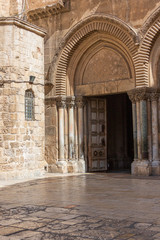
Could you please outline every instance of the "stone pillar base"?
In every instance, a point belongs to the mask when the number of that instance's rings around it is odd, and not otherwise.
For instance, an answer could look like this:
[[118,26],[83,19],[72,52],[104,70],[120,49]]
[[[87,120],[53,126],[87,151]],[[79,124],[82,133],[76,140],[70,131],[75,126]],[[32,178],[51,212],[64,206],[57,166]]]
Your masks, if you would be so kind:
[[51,165],[48,165],[48,173],[85,173],[86,171],[85,165],[85,161],[83,160],[72,160],[70,161],[58,161],[58,162]]
[[78,162],[78,172],[81,173],[85,173],[86,171],[86,165],[84,160],[82,159],[81,158]]
[[73,160],[72,160],[70,161],[69,161],[67,166],[68,172],[69,173],[78,173],[78,168],[77,161]]
[[153,161],[152,164],[152,175],[155,176],[159,176],[160,174],[160,162],[158,161]]
[[67,162],[65,161],[58,161],[56,164],[48,165],[48,173],[68,173],[67,164]]
[[147,160],[134,160],[134,161],[131,166],[131,171],[132,175],[139,176],[150,176],[152,173],[152,168],[150,162]]
[[85,161],[83,160],[76,160],[74,161],[69,161],[68,164],[68,173],[85,173]]

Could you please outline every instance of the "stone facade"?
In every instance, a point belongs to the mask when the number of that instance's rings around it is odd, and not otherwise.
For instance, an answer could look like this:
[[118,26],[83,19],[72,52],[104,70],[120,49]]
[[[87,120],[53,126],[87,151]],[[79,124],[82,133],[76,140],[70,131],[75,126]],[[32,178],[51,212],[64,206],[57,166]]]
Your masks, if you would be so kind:
[[[106,96],[112,94],[119,94],[127,92],[132,102],[132,106],[134,145],[134,160],[132,164],[132,174],[139,175],[159,175],[159,153],[158,149],[159,141],[158,137],[159,127],[158,108],[159,100],[152,101],[153,92],[158,92],[159,85],[156,72],[157,62],[159,59],[157,51],[158,47],[159,25],[159,1],[126,1],[128,2],[120,1],[117,3],[113,1],[69,1],[64,1],[64,6],[59,7],[59,16],[54,15],[55,3],[51,6],[29,12],[28,19],[48,30],[48,35],[45,46],[46,99],[47,104],[46,141],[46,158],[49,163],[49,168],[51,172],[80,172],[87,171],[88,167],[88,136],[87,107],[83,107],[81,114],[77,108],[76,104],[70,109],[67,105],[69,95],[73,99],[80,96],[88,99],[95,96]],[[74,141],[74,151],[80,152],[80,146],[82,141],[83,161],[83,170],[78,167],[81,157],[77,155],[72,162],[72,169],[71,167],[70,154],[73,148],[72,141]],[[63,105],[56,107],[56,100],[63,96]],[[147,99],[140,99],[143,94],[144,89],[147,89]],[[130,95],[136,92],[137,99],[134,101]],[[71,134],[70,121],[74,126]],[[78,131],[83,125],[82,135]],[[82,117],[80,126],[78,122],[80,118],[79,113]],[[54,116],[54,122],[48,126],[47,123],[52,121]],[[52,139],[49,135],[49,129],[53,134]],[[78,137],[82,136],[82,140]]]
[[[116,155],[126,159],[132,158],[131,171],[135,175],[160,175],[160,119],[159,114],[160,105],[159,95],[160,57],[159,38],[160,26],[160,5],[159,0],[145,0],[141,1],[137,0],[120,1],[100,0],[85,1],[71,0],[48,0],[42,1],[28,0],[28,4],[24,1],[13,0],[8,3],[1,0],[2,16],[7,17],[16,15],[21,19],[17,20],[10,18],[1,19],[0,30],[4,32],[3,36],[0,40],[2,64],[1,73],[1,79],[2,103],[11,101],[11,105],[3,104],[1,122],[3,127],[2,138],[2,167],[6,166],[6,173],[8,172],[7,165],[13,172],[17,168],[34,170],[43,168],[46,160],[48,172],[58,172],[62,173],[75,172],[85,172],[89,170],[89,164],[94,160],[95,171],[108,170],[107,152],[114,152],[106,150],[110,145],[108,136],[113,134],[107,132],[109,116],[114,116],[111,102],[114,97],[120,95],[124,112],[123,127],[117,124],[116,136],[121,133],[124,147],[119,144],[114,148],[120,152],[114,155],[114,164],[117,160]],[[24,97],[26,89],[32,89],[35,97],[35,121],[24,121]],[[44,46],[44,63],[43,60],[43,40],[44,32],[37,27],[42,27],[47,31]],[[131,139],[132,135],[124,128],[133,130],[133,149],[131,140],[129,145],[126,139]],[[28,78],[32,75],[37,77],[33,84],[28,83]],[[43,91],[45,91],[45,112],[44,114]],[[15,126],[15,121],[18,125],[16,133],[12,133]],[[99,159],[96,164],[96,155],[91,157],[92,153],[98,154]],[[103,168],[102,158],[106,158],[105,168]],[[45,73],[45,87],[43,80],[43,69]],[[45,138],[45,162],[43,155]],[[44,134],[44,115],[45,117],[45,137]],[[130,100],[125,100],[128,93]],[[93,151],[96,145],[98,151]],[[27,18],[27,22],[20,20]],[[107,154],[103,156],[103,150]],[[131,156],[134,149],[134,157]],[[36,26],[31,26],[28,22]],[[8,128],[7,124],[12,124]],[[23,120],[19,121],[21,116]]]
[[[45,164],[44,159],[44,70],[43,66],[44,58],[44,45],[43,38],[45,34],[41,29],[16,18],[0,18],[0,31],[1,35],[0,42],[1,49],[0,50],[0,107],[1,111],[0,130],[1,135],[0,146],[0,179],[6,179],[23,178],[41,175],[43,173]],[[25,94],[26,90],[32,90],[34,97],[34,121],[29,121],[25,120]],[[35,76],[35,81],[30,84],[30,76]]]

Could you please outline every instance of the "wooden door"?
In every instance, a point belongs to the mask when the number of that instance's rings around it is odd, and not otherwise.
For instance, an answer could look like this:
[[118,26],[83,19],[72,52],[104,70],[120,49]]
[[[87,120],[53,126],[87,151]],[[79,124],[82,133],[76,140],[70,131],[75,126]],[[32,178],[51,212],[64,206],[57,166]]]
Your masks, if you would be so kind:
[[107,141],[106,143],[107,138],[106,136],[107,132],[106,125],[107,127],[106,120],[106,99],[104,98],[90,98],[88,101],[88,136],[89,144],[88,149],[89,169],[90,172],[95,171],[102,171],[107,170]]

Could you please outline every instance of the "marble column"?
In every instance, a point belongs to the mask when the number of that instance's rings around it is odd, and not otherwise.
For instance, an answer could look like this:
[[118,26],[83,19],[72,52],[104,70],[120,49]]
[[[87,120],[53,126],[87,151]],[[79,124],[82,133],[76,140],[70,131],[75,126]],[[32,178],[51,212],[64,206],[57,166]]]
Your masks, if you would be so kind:
[[151,163],[152,161],[152,114],[151,110],[152,112],[151,106],[151,102],[149,97],[148,100],[148,104],[147,102],[148,106],[148,154],[149,154],[148,158]]
[[64,120],[65,114],[64,109],[66,106],[66,97],[61,96],[56,98],[56,102],[58,110],[58,164],[57,166],[59,170],[59,172],[66,173],[67,171],[67,164],[65,160],[65,149],[64,130],[65,123]]
[[137,119],[137,113],[139,113],[138,108],[138,104],[136,102],[135,93],[133,91],[129,91],[131,92],[128,92],[128,95],[132,103],[132,115],[133,131],[133,135],[134,151],[134,160],[136,161],[138,158],[138,138],[137,133],[138,129],[137,131],[138,126]]
[[141,143],[141,125],[140,110],[140,102],[137,101],[136,104],[136,111],[137,121],[136,119],[137,123],[137,153],[138,159],[141,159],[142,158]]
[[85,172],[85,167],[84,150],[84,100],[82,96],[78,96],[77,98],[76,96],[76,105],[78,109],[78,152],[79,168],[79,172]]
[[134,100],[132,103],[132,112],[133,126],[133,135],[134,149],[134,159],[136,160],[138,159],[138,155],[137,142],[137,114],[136,103]]
[[74,128],[75,132],[74,130],[75,136],[74,135],[75,144],[75,158],[77,162],[78,160],[78,112],[77,107],[75,104],[75,108],[74,111],[75,109],[74,114]]
[[140,111],[141,133],[141,150],[142,160],[148,160],[148,121],[147,116],[148,118],[147,109],[147,99],[142,99],[140,102]]
[[150,96],[151,101],[152,117],[152,175],[160,175],[160,169],[159,152],[159,147],[158,130],[158,105],[159,93],[155,92],[152,92]]
[[68,131],[69,129],[68,136],[68,149],[69,157],[68,157],[70,161],[75,160],[75,146],[74,131],[75,133],[74,128],[74,113],[75,101],[75,97],[73,96],[69,97],[67,97],[67,101],[68,113]]
[[150,163],[148,159],[148,88],[144,87],[145,88],[138,88],[131,90],[128,94],[132,102],[133,122],[133,126],[134,146],[134,161],[132,164],[132,174],[135,175],[149,176],[151,173],[151,167]]

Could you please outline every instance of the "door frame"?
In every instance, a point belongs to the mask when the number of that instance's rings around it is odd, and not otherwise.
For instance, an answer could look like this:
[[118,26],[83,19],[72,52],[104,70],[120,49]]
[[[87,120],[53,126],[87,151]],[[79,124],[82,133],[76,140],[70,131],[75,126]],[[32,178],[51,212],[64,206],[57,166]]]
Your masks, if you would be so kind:
[[[87,172],[94,172],[107,171],[107,106],[106,102],[107,100],[106,96],[98,96],[92,97],[88,97],[86,102],[87,102],[86,114],[87,128],[87,147],[86,151],[87,155]],[[91,110],[91,108],[90,103],[91,105],[91,100],[95,100],[98,102],[95,104],[99,104],[100,100],[105,100],[104,103],[104,121],[103,118],[101,120],[99,115],[97,120],[97,118],[96,117],[95,123],[97,123],[97,130],[98,134],[97,139],[102,141],[103,137],[104,139],[105,146],[102,144],[98,145],[100,146],[95,146],[95,151],[97,150],[98,157],[93,158],[93,153],[94,145],[92,148],[91,145],[91,140],[90,127],[89,121],[95,121],[90,118]],[[96,162],[96,158],[97,158],[99,168],[98,169],[94,168],[91,167],[92,161],[91,159],[94,159]],[[100,125],[102,130],[103,124],[105,131],[103,135],[103,131],[100,132]],[[103,112],[102,109],[97,108],[97,113],[99,113]],[[104,168],[103,165],[103,161],[104,163]],[[98,107],[98,105],[95,106]],[[101,153],[102,155],[99,154]],[[92,154],[92,157],[89,156],[91,156]],[[105,162],[104,160],[105,158]]]

